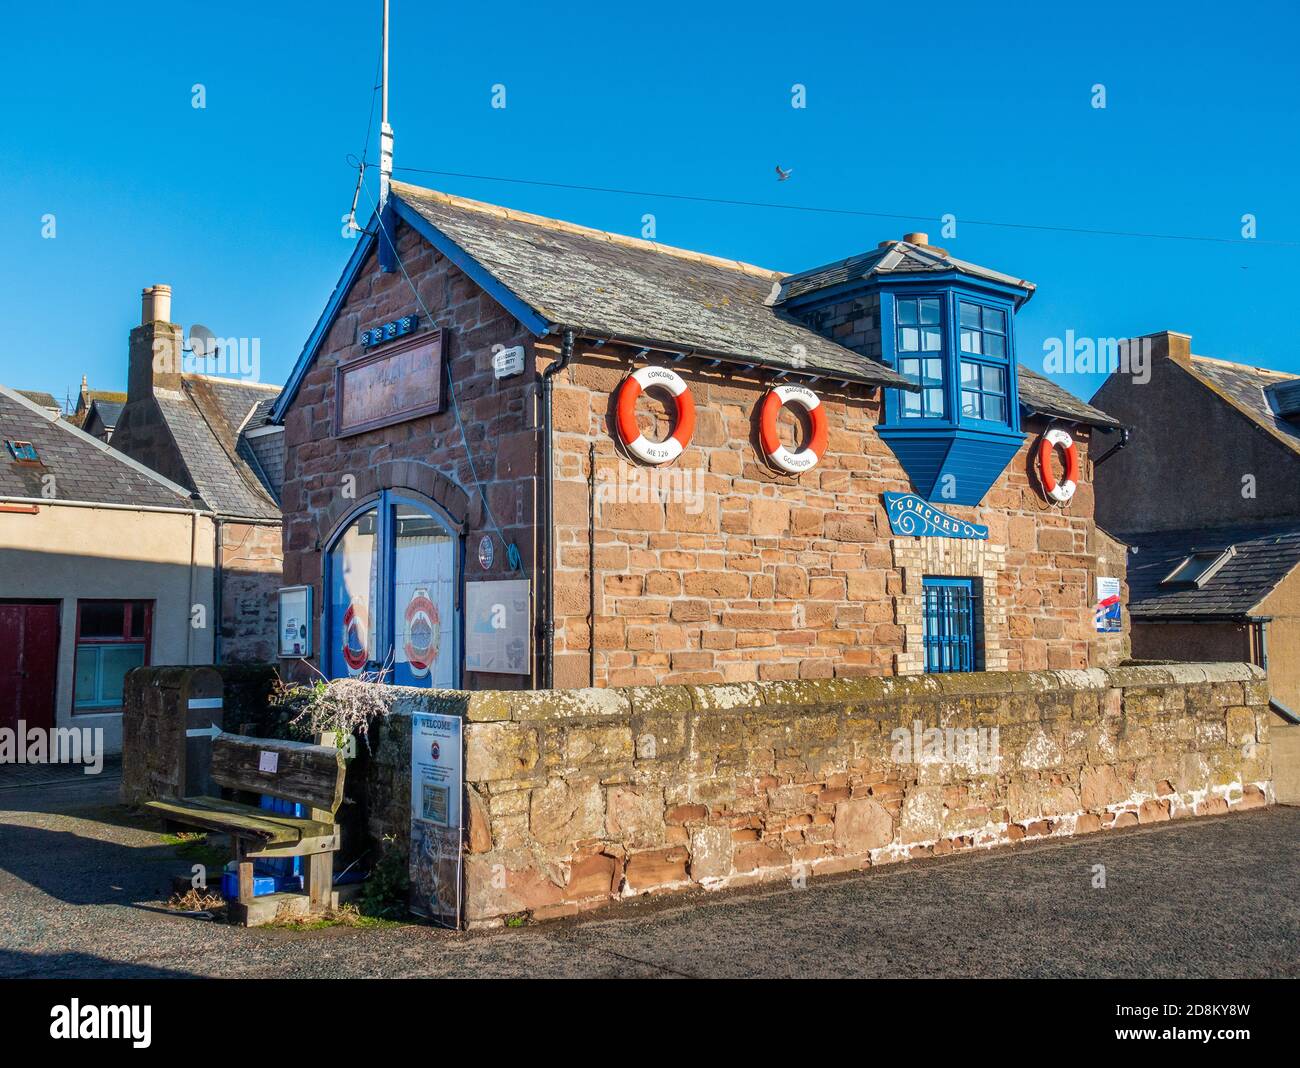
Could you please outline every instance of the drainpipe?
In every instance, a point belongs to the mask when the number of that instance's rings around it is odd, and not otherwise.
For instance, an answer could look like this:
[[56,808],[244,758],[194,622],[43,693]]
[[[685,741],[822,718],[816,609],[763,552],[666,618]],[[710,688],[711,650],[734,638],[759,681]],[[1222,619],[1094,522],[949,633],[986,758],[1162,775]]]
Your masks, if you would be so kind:
[[576,335],[572,328],[566,327],[562,331],[561,356],[542,371],[543,399],[543,447],[544,453],[543,490],[546,503],[543,540],[544,552],[541,557],[545,570],[545,595],[542,601],[545,617],[543,622],[545,655],[542,688],[553,689],[554,677],[553,671],[555,626],[554,615],[554,530],[553,403],[553,378],[567,367],[573,357]]
[[214,517],[213,618],[213,664],[221,664],[222,610],[223,538],[223,522],[220,518]]
[[1092,462],[1094,469],[1114,454],[1124,448],[1128,444],[1130,436],[1130,428],[1124,426],[1118,427],[1120,436],[1119,441],[1100,456],[1094,458]]

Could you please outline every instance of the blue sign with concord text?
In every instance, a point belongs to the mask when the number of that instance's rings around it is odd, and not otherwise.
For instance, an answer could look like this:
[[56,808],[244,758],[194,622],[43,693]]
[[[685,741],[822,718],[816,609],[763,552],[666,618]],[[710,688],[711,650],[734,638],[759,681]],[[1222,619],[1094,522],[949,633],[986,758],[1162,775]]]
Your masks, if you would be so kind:
[[988,536],[987,526],[972,523],[950,516],[935,508],[915,494],[891,493],[886,492],[883,496],[891,529],[896,534],[908,536],[936,536],[963,539],[986,540]]

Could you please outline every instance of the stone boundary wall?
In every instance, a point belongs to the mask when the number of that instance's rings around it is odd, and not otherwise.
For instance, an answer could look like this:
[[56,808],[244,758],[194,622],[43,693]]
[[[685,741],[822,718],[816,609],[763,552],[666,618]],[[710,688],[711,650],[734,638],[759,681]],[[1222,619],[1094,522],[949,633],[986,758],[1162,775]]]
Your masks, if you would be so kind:
[[393,714],[374,730],[366,775],[370,832],[409,838],[410,713],[454,714],[465,718],[466,920],[470,926],[494,925],[521,914],[540,919],[568,914],[639,894],[728,887],[853,870],[917,858],[1262,806],[1273,802],[1267,683],[1260,669],[1244,664],[1183,664],[1170,666],[593,690],[474,693],[393,689]]

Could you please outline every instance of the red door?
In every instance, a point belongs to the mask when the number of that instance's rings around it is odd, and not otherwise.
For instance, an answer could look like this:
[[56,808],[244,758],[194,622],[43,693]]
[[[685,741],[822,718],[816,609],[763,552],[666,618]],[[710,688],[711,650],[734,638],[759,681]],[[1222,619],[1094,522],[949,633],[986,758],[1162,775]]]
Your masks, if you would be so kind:
[[0,727],[16,728],[20,718],[29,727],[49,729],[54,726],[59,633],[59,606],[55,604],[0,604]]

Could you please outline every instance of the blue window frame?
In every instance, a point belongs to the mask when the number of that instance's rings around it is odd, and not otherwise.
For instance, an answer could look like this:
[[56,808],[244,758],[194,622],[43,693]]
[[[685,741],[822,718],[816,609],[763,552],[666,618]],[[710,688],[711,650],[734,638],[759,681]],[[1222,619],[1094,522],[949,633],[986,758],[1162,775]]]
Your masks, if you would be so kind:
[[1007,314],[1005,309],[958,299],[960,366],[960,413],[963,422],[975,421],[1009,425],[1008,381],[1009,377],[1008,358],[1009,351]]
[[978,582],[970,578],[951,578],[923,577],[925,670],[928,674],[977,671],[981,653],[979,638],[980,623]]
[[385,491],[352,513],[333,537],[324,556],[324,610],[322,614],[322,664],[327,675],[338,678],[384,668],[388,681],[398,685],[453,688],[461,684],[461,594],[463,578],[463,548],[460,530],[433,505],[392,491]]
[[909,298],[898,298],[895,302],[896,330],[896,348],[899,372],[922,386],[922,393],[903,393],[900,414],[904,418],[944,419],[946,414],[945,383],[945,348],[943,340],[942,298],[935,296]]

